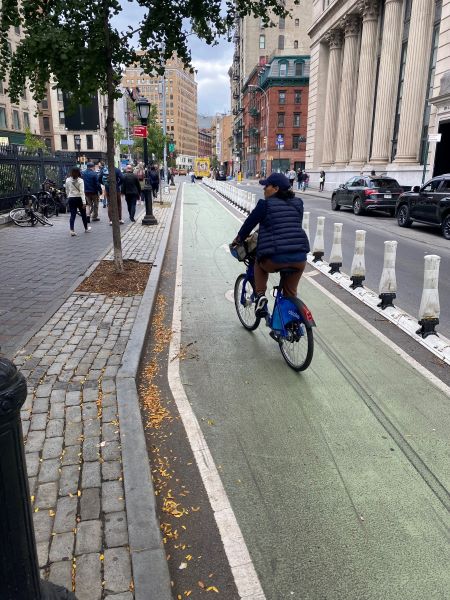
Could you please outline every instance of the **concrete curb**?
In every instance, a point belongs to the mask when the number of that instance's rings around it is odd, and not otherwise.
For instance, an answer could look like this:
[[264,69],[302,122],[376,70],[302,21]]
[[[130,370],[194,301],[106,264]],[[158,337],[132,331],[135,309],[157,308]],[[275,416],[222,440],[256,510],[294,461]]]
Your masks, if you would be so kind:
[[125,499],[128,522],[129,541],[133,572],[135,600],[172,600],[170,577],[156,513],[155,496],[151,475],[144,430],[141,416],[136,379],[148,328],[156,299],[157,292],[175,209],[181,190],[180,184],[169,215],[150,274],[122,360],[122,364],[116,376],[116,382],[124,479]]
[[377,306],[380,301],[379,296],[372,290],[366,287],[353,289],[350,287],[352,282],[349,276],[343,273],[329,274],[330,265],[325,261],[313,262],[313,257],[309,253],[307,261],[314,268],[335,282],[341,287],[398,327],[413,339],[440,359],[450,366],[450,340],[441,335],[437,336],[432,335],[424,339],[415,332],[421,328],[417,320],[404,311],[396,307],[387,307],[384,311]]

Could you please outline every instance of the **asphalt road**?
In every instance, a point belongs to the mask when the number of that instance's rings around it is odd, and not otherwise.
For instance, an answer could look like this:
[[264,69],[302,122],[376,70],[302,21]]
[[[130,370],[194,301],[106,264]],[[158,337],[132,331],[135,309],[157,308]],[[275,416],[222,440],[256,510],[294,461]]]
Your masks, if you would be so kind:
[[[165,261],[166,286],[160,292],[169,299],[174,285],[182,295],[180,352],[168,358],[168,364],[180,355],[179,378],[176,388],[166,386],[163,360],[156,377],[167,409],[166,426],[150,440],[150,451],[157,456],[152,468],[157,481],[163,478],[172,495],[158,499],[162,520],[167,521],[167,498],[173,498],[189,511],[170,523],[182,536],[165,544],[176,596],[192,591],[191,598],[203,596],[201,585],[211,582],[227,600],[236,598],[232,575],[245,573],[239,542],[231,543],[227,560],[220,551],[220,537],[215,522],[221,515],[213,512],[207,498],[213,499],[219,513],[233,511],[265,595],[253,594],[250,580],[244,597],[273,600],[447,600],[450,591],[448,540],[449,517],[448,429],[450,422],[448,395],[391,348],[382,336],[376,336],[312,283],[321,277],[303,277],[299,293],[313,311],[318,326],[315,332],[315,354],[310,368],[302,374],[293,373],[284,362],[278,348],[263,325],[253,333],[246,332],[239,323],[229,294],[242,267],[226,252],[226,242],[233,238],[239,226],[238,220],[199,185],[185,185],[183,207],[183,234],[175,271],[173,256]],[[200,429],[223,484],[223,496],[207,479],[198,477],[198,470],[205,471],[205,446],[190,448],[186,441]],[[169,327],[171,304],[168,300],[162,331]],[[179,403],[180,387],[189,402]],[[193,416],[186,421],[183,415],[189,406]],[[369,312],[369,319],[380,320]]]
[[[395,304],[417,319],[423,286],[424,255],[429,254],[438,254],[441,258],[439,284],[439,290],[441,310],[440,323],[437,330],[450,339],[450,242],[441,236],[439,229],[415,223],[411,229],[401,229],[395,219],[382,212],[372,213],[362,216],[356,216],[348,209],[342,209],[338,212],[331,211],[329,193],[321,196],[319,192],[313,193],[308,192],[300,196],[304,199],[305,211],[311,212],[310,225],[311,245],[314,240],[318,216],[325,216],[325,259],[328,259],[332,244],[333,224],[337,222],[343,223],[342,241],[343,255],[343,271],[349,274],[354,251],[355,233],[357,229],[366,229],[366,286],[377,292],[383,265],[384,242],[388,240],[398,241],[396,271],[398,290]],[[245,185],[241,188],[253,192],[262,197],[260,185]]]

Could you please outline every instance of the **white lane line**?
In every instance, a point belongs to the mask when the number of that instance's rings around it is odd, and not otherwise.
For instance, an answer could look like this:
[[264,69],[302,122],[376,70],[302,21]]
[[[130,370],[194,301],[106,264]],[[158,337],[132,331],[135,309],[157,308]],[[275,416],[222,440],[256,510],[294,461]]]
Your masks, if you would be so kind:
[[238,592],[241,598],[247,600],[266,600],[244,539],[220,478],[219,474],[196,417],[189,402],[180,377],[180,362],[179,357],[181,346],[182,288],[183,238],[183,218],[184,188],[183,186],[180,220],[174,304],[172,326],[172,337],[169,349],[168,381],[185,429],[209,499]]
[[[411,366],[421,373],[425,378],[450,397],[450,387],[413,358],[406,352],[363,318],[316,281],[312,278],[316,275],[305,273],[303,276],[307,278],[311,284],[318,288],[324,294],[360,323],[369,331],[393,350],[397,354],[401,357]],[[237,220],[241,222],[241,219],[235,215],[222,204],[218,203]],[[217,200],[211,193],[210,195],[217,201]]]
[[328,290],[315,280],[309,278],[311,284],[321,291],[325,295],[328,297],[343,310],[350,315],[370,332],[393,350],[397,354],[405,360],[405,361],[439,389],[450,397],[450,387],[413,358],[385,335],[377,329],[335,296]]

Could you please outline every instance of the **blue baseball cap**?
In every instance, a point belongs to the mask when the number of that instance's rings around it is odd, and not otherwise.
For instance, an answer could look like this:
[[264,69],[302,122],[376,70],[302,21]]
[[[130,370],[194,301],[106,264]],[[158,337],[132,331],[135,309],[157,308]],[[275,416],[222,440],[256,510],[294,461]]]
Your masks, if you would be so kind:
[[291,183],[287,177],[281,173],[272,173],[267,179],[262,179],[258,182],[264,187],[270,185],[277,187],[281,190],[287,190],[291,187]]

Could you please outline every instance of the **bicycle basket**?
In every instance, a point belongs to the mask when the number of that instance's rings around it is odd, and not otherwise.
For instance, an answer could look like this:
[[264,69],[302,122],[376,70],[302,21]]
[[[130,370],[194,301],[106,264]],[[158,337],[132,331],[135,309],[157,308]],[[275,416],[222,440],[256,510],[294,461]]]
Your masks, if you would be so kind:
[[258,236],[258,232],[254,232],[253,234],[248,237],[245,241],[235,245],[231,244],[229,246],[231,255],[239,261],[242,262],[251,257],[255,255],[256,251]]

